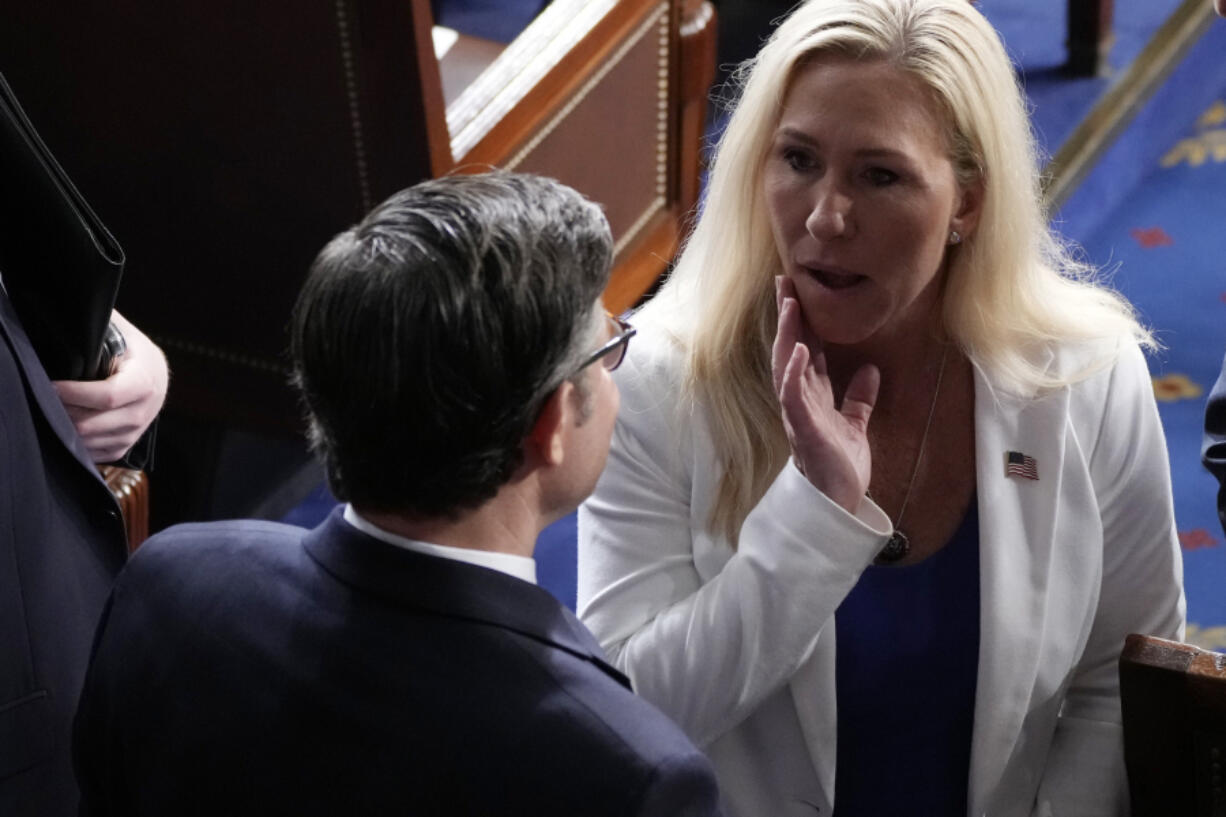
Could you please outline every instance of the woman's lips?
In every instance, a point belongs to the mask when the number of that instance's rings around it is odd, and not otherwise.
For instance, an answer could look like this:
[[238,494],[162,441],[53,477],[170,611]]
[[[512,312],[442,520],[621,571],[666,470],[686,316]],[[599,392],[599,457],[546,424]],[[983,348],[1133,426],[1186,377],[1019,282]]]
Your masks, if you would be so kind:
[[865,276],[840,270],[825,268],[818,268],[806,266],[802,268],[821,285],[829,290],[837,290],[850,288],[865,280]]

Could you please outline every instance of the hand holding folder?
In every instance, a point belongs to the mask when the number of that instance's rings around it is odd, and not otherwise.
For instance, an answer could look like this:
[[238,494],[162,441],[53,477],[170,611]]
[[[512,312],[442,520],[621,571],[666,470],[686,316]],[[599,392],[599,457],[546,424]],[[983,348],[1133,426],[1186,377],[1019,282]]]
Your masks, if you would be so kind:
[[93,380],[106,378],[112,370],[113,357],[123,351],[123,337],[109,324],[124,263],[124,252],[86,202],[35,131],[5,79],[0,74],[0,279],[49,377],[54,380]]

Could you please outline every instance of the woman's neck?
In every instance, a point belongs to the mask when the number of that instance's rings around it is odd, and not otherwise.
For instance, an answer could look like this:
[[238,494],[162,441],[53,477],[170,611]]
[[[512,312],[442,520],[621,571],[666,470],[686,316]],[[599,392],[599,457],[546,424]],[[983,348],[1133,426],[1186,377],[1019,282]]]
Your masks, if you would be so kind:
[[865,364],[875,365],[881,373],[881,383],[876,410],[889,415],[898,409],[914,405],[917,395],[927,394],[944,356],[951,363],[958,354],[938,321],[929,321],[922,325],[895,332],[852,346],[827,345],[825,351],[833,386],[839,399],[853,374]]

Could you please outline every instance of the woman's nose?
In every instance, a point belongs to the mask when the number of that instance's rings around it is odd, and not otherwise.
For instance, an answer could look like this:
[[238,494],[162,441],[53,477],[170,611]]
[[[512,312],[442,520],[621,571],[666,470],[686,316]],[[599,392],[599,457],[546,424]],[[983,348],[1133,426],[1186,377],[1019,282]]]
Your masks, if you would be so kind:
[[806,220],[806,229],[813,238],[821,240],[851,236],[854,226],[852,216],[852,198],[832,185],[823,185],[817,192],[817,197]]

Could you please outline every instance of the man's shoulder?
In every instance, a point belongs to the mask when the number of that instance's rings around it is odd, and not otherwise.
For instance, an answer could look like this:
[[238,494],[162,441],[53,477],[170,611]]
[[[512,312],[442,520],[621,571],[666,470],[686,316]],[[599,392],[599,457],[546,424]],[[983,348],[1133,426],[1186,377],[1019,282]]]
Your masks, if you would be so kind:
[[548,651],[535,655],[535,661],[542,671],[541,683],[554,688],[557,711],[567,713],[554,722],[559,732],[575,731],[583,733],[582,742],[601,747],[609,757],[622,756],[626,759],[649,767],[687,757],[700,756],[691,742],[673,722],[649,702],[635,694],[615,676],[599,665],[603,655],[587,659],[571,651],[545,644],[527,648],[531,652],[538,649]]
[[155,534],[143,543],[130,560],[124,571],[127,581],[139,580],[146,576],[174,573],[190,576],[206,576],[211,568],[243,564],[250,570],[258,563],[283,561],[301,551],[300,545],[308,530],[296,526],[260,520],[226,520],[175,525]]
[[[539,644],[528,646],[538,671],[508,665],[490,672],[499,679],[500,710],[510,723],[503,725],[518,736],[525,753],[547,752],[551,759],[547,774],[550,785],[585,793],[591,814],[637,814],[702,815],[715,814],[718,797],[713,770],[706,758],[670,719],[593,662],[568,651]],[[513,690],[517,676],[528,692]]]
[[202,548],[225,548],[251,546],[266,543],[273,545],[300,542],[309,530],[297,526],[264,520],[244,519],[218,521],[185,523],[171,526],[151,536],[141,547],[138,553],[158,551],[163,548],[183,547]]
[[[222,722],[244,735],[245,752],[278,755],[305,768],[329,768],[334,780],[367,792],[372,802],[392,802],[408,784],[422,803],[455,813],[508,813],[622,815],[709,814],[716,797],[714,779],[705,760],[674,725],[605,670],[594,639],[589,647],[573,616],[540,589],[484,568],[383,547],[336,532],[335,547],[370,545],[349,555],[386,556],[386,561],[364,562],[363,580],[356,585],[322,579],[304,530],[268,522],[186,524],[161,533],[138,551],[125,609],[127,626],[110,644],[127,645],[135,623],[172,633],[175,645],[194,640],[190,660],[213,666],[218,648],[226,650],[226,672],[200,673],[194,664],[175,661],[179,694],[190,688],[196,702],[226,700],[221,714],[211,713],[209,729]],[[284,703],[275,715],[266,713],[255,733],[253,713],[270,694]],[[450,801],[462,779],[467,781],[466,808]],[[235,698],[231,682],[240,677],[244,692]],[[347,746],[344,763],[336,764],[337,746]],[[443,605],[437,597],[455,595],[462,600]],[[378,586],[373,574],[397,587]],[[123,654],[124,666],[139,659]]]
[[520,595],[503,599],[517,607],[502,617],[465,618],[448,625],[466,627],[476,625],[481,630],[460,638],[451,632],[451,644],[458,650],[478,649],[487,658],[489,683],[498,688],[506,717],[513,721],[528,719],[521,727],[562,745],[572,742],[597,753],[620,754],[654,763],[669,755],[697,753],[688,739],[672,721],[646,700],[633,693],[625,676],[611,665],[593,635],[563,604],[537,587],[527,586]]

